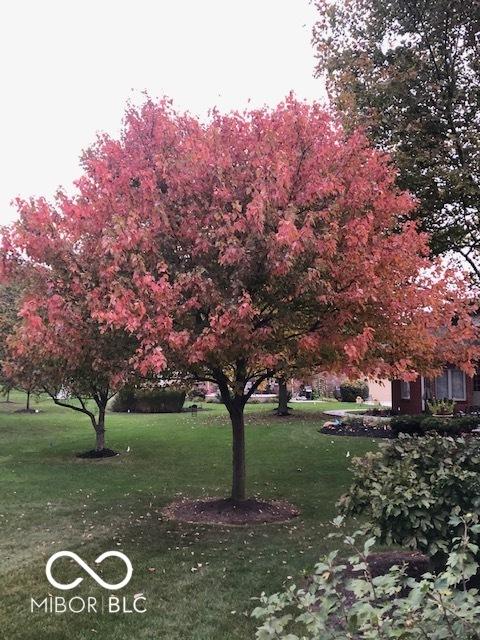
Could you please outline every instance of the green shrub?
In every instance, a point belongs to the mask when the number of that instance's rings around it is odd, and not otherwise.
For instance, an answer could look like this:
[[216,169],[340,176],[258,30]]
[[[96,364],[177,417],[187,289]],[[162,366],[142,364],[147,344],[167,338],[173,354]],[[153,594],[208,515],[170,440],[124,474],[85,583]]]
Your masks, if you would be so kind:
[[110,404],[110,409],[115,412],[125,412],[132,411],[135,404],[135,391],[134,387],[129,386],[121,389],[113,398]]
[[353,548],[354,555],[347,560],[352,570],[346,574],[346,564],[338,561],[338,551],[334,551],[317,564],[308,586],[299,589],[292,583],[281,592],[268,596],[262,593],[259,605],[251,614],[262,622],[256,633],[257,640],[379,640],[403,639],[408,640],[480,640],[480,600],[477,589],[467,589],[468,580],[478,571],[478,564],[472,556],[470,545],[479,534],[480,528],[475,519],[453,518],[451,528],[460,527],[463,535],[450,542],[451,549],[445,571],[436,576],[426,572],[420,579],[408,578],[404,567],[393,566],[388,573],[373,577],[369,568],[370,550],[376,539],[370,539],[358,546],[355,536],[347,537],[343,542]]
[[422,434],[421,426],[426,416],[424,415],[400,415],[392,417],[390,424],[393,433],[398,436],[401,433],[411,435],[418,435]]
[[466,416],[448,419],[435,416],[427,416],[421,424],[421,429],[423,433],[427,433],[430,431],[435,431],[441,434],[455,436],[469,433],[474,429],[479,427],[480,423],[479,417],[475,416]]
[[380,451],[353,460],[353,471],[354,481],[346,495],[342,496],[339,503],[342,515],[366,518],[365,529],[368,535],[374,535],[383,543],[418,549],[438,558],[440,562],[447,547],[447,542],[457,535],[457,529],[450,524],[450,515],[461,512],[468,513],[480,513],[480,441],[475,438],[453,438],[431,433],[421,438],[400,435],[399,439],[380,444]]
[[150,413],[164,413],[181,412],[185,399],[186,393],[182,390],[167,388],[157,388],[133,389],[130,387],[122,390],[116,395],[112,403],[111,410],[117,412]]
[[401,433],[409,435],[423,435],[431,431],[435,431],[441,434],[455,436],[469,433],[474,429],[480,427],[480,417],[472,415],[462,416],[451,418],[445,418],[423,414],[424,415],[403,415],[391,417],[390,425],[393,433],[397,436]]
[[342,402],[355,402],[358,396],[364,400],[368,400],[369,392],[368,384],[363,381],[348,381],[340,384],[340,397]]

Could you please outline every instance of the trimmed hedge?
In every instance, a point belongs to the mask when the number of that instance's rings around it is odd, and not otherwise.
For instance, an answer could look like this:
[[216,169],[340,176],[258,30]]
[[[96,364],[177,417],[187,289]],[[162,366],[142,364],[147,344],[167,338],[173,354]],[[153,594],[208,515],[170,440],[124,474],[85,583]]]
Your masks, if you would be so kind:
[[480,416],[469,415],[450,418],[441,418],[437,416],[423,415],[404,415],[392,417],[390,424],[393,433],[397,436],[401,433],[409,435],[423,435],[429,432],[436,432],[442,435],[446,435],[455,436],[471,432],[475,429],[480,427]]
[[150,413],[164,413],[181,412],[185,400],[186,392],[181,390],[160,388],[148,389],[134,389],[127,387],[118,392],[112,402],[111,410],[115,412]]
[[434,431],[440,434],[454,436],[469,433],[474,429],[480,427],[480,417],[476,416],[464,416],[446,419],[442,419],[435,416],[427,416],[421,424],[422,432],[426,433],[430,431]]
[[342,402],[356,402],[357,397],[361,397],[363,400],[367,400],[369,395],[369,388],[367,383],[363,381],[349,381],[341,384],[340,387],[340,398]]
[[396,437],[401,433],[412,435],[422,435],[421,425],[427,416],[423,415],[401,415],[392,417],[390,424],[393,433]]

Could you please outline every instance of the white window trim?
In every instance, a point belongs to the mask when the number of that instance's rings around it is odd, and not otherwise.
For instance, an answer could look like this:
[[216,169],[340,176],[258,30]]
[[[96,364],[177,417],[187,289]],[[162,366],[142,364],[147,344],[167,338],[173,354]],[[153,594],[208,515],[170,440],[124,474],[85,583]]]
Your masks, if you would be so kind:
[[411,388],[410,383],[411,382],[407,381],[400,380],[400,399],[403,400],[410,400],[411,398]]
[[[449,368],[446,370],[447,376],[447,394],[448,392],[447,398],[451,400],[458,401],[466,401],[466,377],[465,372],[461,371],[463,379],[463,397],[453,397],[453,393],[452,376],[453,369]],[[437,392],[437,380],[435,377],[435,392]]]

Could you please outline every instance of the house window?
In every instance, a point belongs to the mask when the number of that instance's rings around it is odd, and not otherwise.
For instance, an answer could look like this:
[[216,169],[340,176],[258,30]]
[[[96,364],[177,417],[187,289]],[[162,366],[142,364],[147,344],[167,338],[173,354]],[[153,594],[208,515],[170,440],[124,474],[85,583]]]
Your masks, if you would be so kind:
[[403,381],[400,381],[401,389],[401,396],[400,396],[402,400],[409,400],[411,396],[410,395],[410,382],[401,380]]
[[480,392],[480,373],[476,373],[473,378],[473,391],[478,392]]
[[457,368],[449,368],[444,371],[441,376],[438,376],[435,380],[436,397],[439,399],[448,399],[460,401],[466,401],[466,381],[464,372]]
[[445,370],[442,375],[437,377],[435,381],[435,394],[437,398],[442,399],[450,398],[449,389],[449,370]]

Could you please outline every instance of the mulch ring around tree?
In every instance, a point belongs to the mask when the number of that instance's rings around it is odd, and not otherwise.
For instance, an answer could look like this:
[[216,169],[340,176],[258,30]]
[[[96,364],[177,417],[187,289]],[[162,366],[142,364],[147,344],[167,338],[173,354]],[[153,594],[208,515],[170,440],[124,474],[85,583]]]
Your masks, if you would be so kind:
[[37,409],[32,409],[20,408],[22,409],[17,409],[13,411],[14,413],[23,414],[39,414],[41,410]]
[[218,498],[207,498],[203,499],[191,500],[186,499],[174,502],[166,506],[162,511],[163,516],[168,519],[186,523],[194,524],[198,523],[216,525],[241,526],[247,525],[285,522],[299,515],[299,510],[287,502],[283,501],[264,501],[251,499],[240,502],[234,502],[230,499]]
[[100,459],[113,457],[119,455],[119,453],[109,448],[105,448],[101,450],[97,450],[93,449],[86,452],[80,453],[76,455],[77,458],[86,459]]

